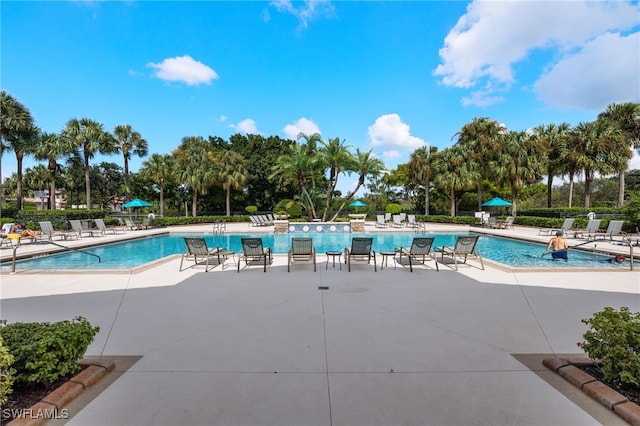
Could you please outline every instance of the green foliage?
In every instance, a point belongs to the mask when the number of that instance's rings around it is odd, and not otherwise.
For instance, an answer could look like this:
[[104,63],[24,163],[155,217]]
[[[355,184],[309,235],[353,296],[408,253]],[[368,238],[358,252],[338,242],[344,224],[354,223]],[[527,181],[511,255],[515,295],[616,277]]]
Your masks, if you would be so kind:
[[625,220],[629,223],[631,230],[635,230],[637,226],[640,227],[640,195],[630,197],[629,201],[627,205],[624,209],[625,215]]
[[299,202],[289,199],[283,199],[276,204],[274,210],[280,214],[280,212],[285,212],[289,217],[294,219],[302,217],[302,206]]
[[[96,209],[67,209],[65,210],[22,210],[17,213],[16,220],[20,222],[26,229],[39,230],[40,228],[38,222],[43,221],[48,221],[52,222],[54,229],[61,230],[69,229],[68,221],[74,219],[82,220],[84,219],[105,218],[109,212],[104,210]],[[114,224],[118,222],[108,223],[105,220],[105,224]]]
[[0,328],[0,334],[15,361],[14,366],[16,370],[16,381],[26,383],[50,384],[60,377],[78,371],[77,361],[81,359],[99,331],[99,327],[94,327],[84,318],[79,316],[70,321],[63,321],[52,323],[21,323],[3,324]]
[[446,223],[465,224],[470,225],[475,224],[479,221],[473,216],[456,216],[454,217],[446,215],[416,215],[416,220],[421,222],[442,223]]
[[590,212],[594,212],[598,215],[613,214],[621,214],[621,209],[610,207],[592,207],[588,208],[580,207],[574,207],[570,208],[566,207],[559,207],[555,208],[547,208],[531,209],[524,211],[519,211],[518,216],[531,216],[546,217],[561,218],[570,217],[585,216]]
[[256,213],[258,209],[257,206],[253,205],[251,205],[246,207],[245,206],[245,211],[250,214],[252,214]]
[[0,406],[5,404],[9,395],[12,393],[12,386],[15,379],[14,375],[16,370],[12,366],[14,363],[14,358],[10,353],[8,349],[3,342],[2,336],[0,334]]
[[604,374],[607,379],[625,386],[631,386],[640,387],[640,313],[631,313],[628,307],[621,307],[619,311],[606,306],[602,311],[595,313],[592,318],[581,320],[590,328],[583,334],[584,342],[578,344],[590,358],[599,360]]
[[15,204],[13,203],[3,203],[1,212],[3,218],[10,217],[11,217],[15,218],[17,214],[18,210]]
[[399,214],[402,210],[402,208],[400,204],[394,203],[391,203],[387,204],[385,211],[387,213],[395,214]]
[[197,216],[195,217],[191,216],[187,217],[183,216],[178,216],[174,217],[170,216],[156,216],[153,222],[155,226],[172,226],[196,224],[211,223],[220,222],[224,221],[228,223],[235,222],[249,222],[250,220],[248,215],[235,215],[231,216]]

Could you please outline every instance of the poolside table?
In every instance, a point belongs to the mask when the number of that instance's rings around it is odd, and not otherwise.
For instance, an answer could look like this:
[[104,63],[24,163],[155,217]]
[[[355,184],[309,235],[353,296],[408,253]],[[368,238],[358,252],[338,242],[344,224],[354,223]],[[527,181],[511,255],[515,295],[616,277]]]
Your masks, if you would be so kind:
[[341,271],[341,256],[342,252],[340,251],[327,251],[326,253],[327,259],[326,264],[326,268],[324,269],[328,269],[329,259],[331,256],[333,264],[333,268],[335,268],[336,258],[337,256],[340,269]]

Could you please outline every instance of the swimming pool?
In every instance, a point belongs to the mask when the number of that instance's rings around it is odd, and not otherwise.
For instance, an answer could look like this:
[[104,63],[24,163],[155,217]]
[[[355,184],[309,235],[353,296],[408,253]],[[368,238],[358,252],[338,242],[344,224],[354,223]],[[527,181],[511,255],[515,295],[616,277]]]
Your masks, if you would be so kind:
[[[203,236],[202,234],[188,234],[184,233],[154,236],[81,249],[83,252],[74,251],[22,260],[16,263],[16,270],[87,270],[96,269],[119,270],[129,270],[171,255],[180,254],[185,250],[184,236]],[[480,235],[478,245],[483,258],[515,268],[586,268],[593,267],[628,268],[628,261],[621,264],[611,264],[606,261],[610,256],[574,250],[570,250],[570,262],[552,261],[549,256],[541,257],[546,245],[492,236]],[[241,237],[261,237],[265,247],[272,247],[274,254],[287,254],[291,237],[312,237],[318,254],[322,257],[326,251],[335,250],[343,251],[345,247],[350,246],[351,238],[362,234],[245,234],[203,235],[210,247],[222,247],[237,253],[241,252]],[[415,235],[406,233],[390,234],[369,234],[365,236],[374,238],[373,249],[377,252],[392,251],[397,247],[410,247]],[[453,246],[458,236],[475,234],[464,233],[446,234],[435,233],[420,235],[435,238],[434,247]],[[0,270],[11,270],[11,262],[0,264]],[[102,259],[99,263],[97,256]]]

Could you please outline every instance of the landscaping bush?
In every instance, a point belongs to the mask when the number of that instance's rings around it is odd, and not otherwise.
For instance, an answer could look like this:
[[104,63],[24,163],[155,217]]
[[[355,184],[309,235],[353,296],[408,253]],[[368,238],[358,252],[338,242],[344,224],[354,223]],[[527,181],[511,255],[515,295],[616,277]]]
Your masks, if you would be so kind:
[[602,311],[595,313],[592,318],[581,320],[590,328],[583,335],[584,341],[578,344],[590,358],[600,361],[602,371],[606,379],[624,386],[631,386],[640,387],[640,313],[631,313],[628,307],[621,307],[619,311],[606,306]]
[[94,327],[84,318],[79,316],[70,321],[63,321],[52,323],[17,323],[7,324],[3,321],[0,330],[0,334],[14,360],[15,376],[16,381],[26,383],[50,384],[59,378],[78,371],[80,367],[76,364],[83,356],[96,335],[99,331],[99,327]]
[[401,213],[402,209],[400,205],[401,204],[393,203],[388,203],[385,210],[386,213],[397,214]]
[[250,214],[254,214],[256,213],[258,209],[257,206],[253,205],[251,205],[246,207],[245,206],[245,211]]
[[14,357],[10,354],[8,349],[3,342],[2,336],[0,334],[0,406],[5,404],[9,395],[12,393],[12,387],[14,380],[15,369],[11,368],[14,362]]

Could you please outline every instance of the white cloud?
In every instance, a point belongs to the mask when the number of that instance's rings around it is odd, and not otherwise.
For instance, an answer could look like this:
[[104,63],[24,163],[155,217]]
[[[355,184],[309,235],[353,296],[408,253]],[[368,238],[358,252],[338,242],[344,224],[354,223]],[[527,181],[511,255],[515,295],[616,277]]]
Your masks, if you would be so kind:
[[229,127],[234,129],[240,133],[249,134],[259,134],[255,121],[251,119],[246,119],[236,124],[230,124]]
[[392,159],[401,157],[403,152],[412,152],[416,149],[426,145],[425,141],[410,134],[410,126],[403,122],[398,114],[387,114],[378,117],[373,125],[368,127],[368,133],[370,145],[377,150],[381,150],[384,157]]
[[640,33],[635,33],[625,37],[618,34],[607,33],[586,44],[580,51],[567,55],[549,69],[535,84],[533,89],[542,100],[550,106],[564,108],[582,107],[593,110],[602,110],[612,102],[640,101]]
[[302,117],[294,123],[286,125],[283,130],[286,138],[293,140],[297,140],[299,134],[303,133],[307,135],[312,135],[316,133],[321,134],[320,130],[316,123],[304,117]]
[[162,80],[173,82],[183,82],[189,85],[210,84],[211,81],[219,78],[218,74],[211,68],[187,55],[184,56],[164,59],[161,63],[148,63],[147,66],[156,69],[154,76]]
[[221,122],[225,122],[228,118],[226,115],[222,115],[219,117],[219,121]]
[[[434,75],[441,76],[443,85],[478,90],[464,100],[468,104],[485,105],[501,100],[491,95],[497,91],[508,90],[516,80],[514,66],[528,59],[531,52],[537,49],[562,56],[569,52],[579,50],[600,36],[610,31],[630,31],[638,26],[639,5],[621,1],[484,1],[474,0],[467,8],[467,13],[461,17],[445,38],[444,45],[440,50],[441,63],[434,71]],[[638,48],[626,54],[638,59]],[[580,73],[592,74],[592,70],[584,69]],[[610,85],[615,86],[619,83],[610,78]],[[607,48],[599,44],[598,48]]]
[[310,21],[322,16],[330,17],[334,15],[335,10],[330,0],[305,0],[302,2],[295,2],[298,7],[295,6],[291,0],[275,0],[270,3],[277,11],[291,14],[297,18],[299,22],[299,29],[307,28]]

